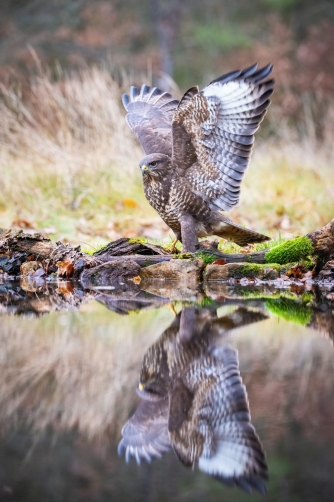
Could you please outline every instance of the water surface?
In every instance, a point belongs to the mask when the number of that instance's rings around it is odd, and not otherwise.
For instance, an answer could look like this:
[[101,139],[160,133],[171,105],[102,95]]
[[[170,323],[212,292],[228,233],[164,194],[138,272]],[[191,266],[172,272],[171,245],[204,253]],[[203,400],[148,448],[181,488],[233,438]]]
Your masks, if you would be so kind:
[[[117,289],[83,290],[78,283],[38,284],[3,282],[0,286],[0,443],[0,500],[30,502],[104,501],[182,501],[249,500],[248,488],[254,491],[253,498],[260,499],[263,486],[267,487],[266,499],[270,501],[334,501],[334,317],[331,290],[297,286],[279,291],[275,286],[246,287],[214,283],[206,293],[200,290],[177,290],[173,284],[159,283],[124,285]],[[219,481],[210,474],[209,460],[215,457],[213,445],[219,444],[225,453],[218,456]],[[201,447],[196,439],[207,430],[215,430],[216,442],[210,443],[208,434]],[[226,459],[226,443],[232,448],[232,458]],[[231,433],[230,423],[236,426],[238,434]],[[249,438],[250,452],[242,449]],[[250,463],[258,472],[246,472]],[[247,416],[248,401],[252,418]],[[235,444],[240,455],[233,453]]]

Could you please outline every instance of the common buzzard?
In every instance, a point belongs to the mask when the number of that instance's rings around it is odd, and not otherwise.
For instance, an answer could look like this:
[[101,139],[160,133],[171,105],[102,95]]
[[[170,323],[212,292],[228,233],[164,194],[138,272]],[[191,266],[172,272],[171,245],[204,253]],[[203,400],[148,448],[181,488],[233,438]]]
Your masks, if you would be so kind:
[[182,241],[184,252],[195,252],[199,237],[214,235],[233,241],[242,246],[255,242],[266,241],[268,237],[237,225],[218,211],[228,211],[238,204],[242,178],[248,165],[256,132],[270,103],[269,98],[273,91],[274,79],[267,79],[272,70],[272,64],[258,70],[256,65],[220,76],[199,92],[198,86],[190,88],[179,101],[166,92],[144,85],[139,89],[133,86],[128,94],[123,94],[123,104],[127,111],[126,121],[140,141],[147,155],[138,163],[142,171],[145,195],[148,201],[174,233],[177,240]]
[[197,464],[200,470],[227,484],[240,486],[248,491],[255,489],[263,493],[267,476],[267,467],[263,450],[250,419],[246,390],[240,378],[237,352],[225,343],[225,338],[231,330],[266,319],[264,314],[240,307],[230,314],[217,318],[215,310],[184,307],[160,338],[145,354],[140,374],[140,380],[137,390],[141,400],[135,413],[122,429],[123,438],[119,445],[119,453],[125,452],[127,461],[133,455],[139,464],[142,459],[149,461],[172,448],[182,464],[194,468]]

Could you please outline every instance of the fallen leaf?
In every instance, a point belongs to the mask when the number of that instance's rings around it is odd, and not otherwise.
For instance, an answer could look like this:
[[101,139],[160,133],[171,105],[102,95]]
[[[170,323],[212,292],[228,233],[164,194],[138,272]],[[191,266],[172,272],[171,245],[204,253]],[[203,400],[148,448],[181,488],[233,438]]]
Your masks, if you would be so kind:
[[22,263],[20,267],[20,272],[22,276],[30,276],[34,275],[39,268],[40,267],[40,263],[36,261],[28,261],[23,263]]
[[292,284],[291,287],[291,293],[293,293],[299,296],[300,296],[304,293],[305,289],[305,288],[304,284]]
[[126,206],[132,208],[136,208],[137,206],[137,204],[133,199],[129,198],[123,198],[122,202],[124,206]]
[[304,275],[305,269],[302,265],[296,264],[291,269],[286,272],[286,275],[289,277],[298,278],[302,278]]
[[132,281],[136,284],[140,284],[141,280],[141,277],[140,276],[136,276],[132,278]]
[[218,265],[222,265],[226,264],[226,259],[222,258],[223,259],[218,259],[213,262],[212,264]]
[[30,221],[23,219],[17,219],[12,222],[12,227],[16,227],[26,229],[33,229],[34,227],[33,223],[30,222]]
[[57,292],[59,294],[65,294],[73,293],[74,287],[73,289],[73,284],[70,282],[65,282],[61,283],[58,283]]
[[73,273],[73,268],[74,270],[73,263],[69,261],[63,261],[65,262],[59,261],[58,261],[56,265],[57,265],[57,276],[62,277],[70,277]]

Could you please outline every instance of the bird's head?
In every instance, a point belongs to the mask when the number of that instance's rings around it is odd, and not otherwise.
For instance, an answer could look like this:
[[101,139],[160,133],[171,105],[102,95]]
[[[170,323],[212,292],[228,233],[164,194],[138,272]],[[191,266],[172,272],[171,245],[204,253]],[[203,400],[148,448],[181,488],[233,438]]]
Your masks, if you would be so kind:
[[142,172],[142,175],[149,177],[153,180],[166,173],[171,167],[171,160],[168,155],[157,153],[153,153],[155,154],[150,154],[146,156],[140,161],[139,166]]
[[145,381],[140,380],[137,387],[137,393],[142,399],[152,401],[158,401],[166,397],[168,393],[168,387],[167,383],[164,379],[159,376],[150,378]]
[[146,353],[144,357],[140,373],[140,377],[137,389],[137,393],[144,399],[151,400],[158,400],[165,397],[167,395],[170,384],[169,372],[168,367],[167,354],[162,344],[159,341],[151,346]]

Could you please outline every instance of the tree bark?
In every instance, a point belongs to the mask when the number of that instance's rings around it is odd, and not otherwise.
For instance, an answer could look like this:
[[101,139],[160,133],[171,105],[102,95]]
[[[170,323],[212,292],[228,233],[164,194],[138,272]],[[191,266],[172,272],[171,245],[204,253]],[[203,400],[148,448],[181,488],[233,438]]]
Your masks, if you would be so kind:
[[[85,269],[94,267],[104,263],[121,259],[125,262],[129,260],[143,267],[170,260],[178,256],[173,255],[160,246],[143,243],[132,239],[122,238],[110,243],[102,249],[98,251],[91,256],[81,251],[80,246],[74,247],[57,242],[53,242],[39,233],[29,234],[21,230],[12,230],[0,229],[0,271],[16,276],[21,274],[21,265],[26,262],[34,260],[41,263],[47,274],[55,273],[59,276],[78,278]],[[322,228],[307,235],[314,247],[314,252],[313,256],[316,262],[315,274],[317,274],[334,253],[334,219]],[[262,264],[266,263],[265,257],[267,250],[251,253],[227,254],[203,245],[198,252],[194,254],[195,258],[206,254],[218,260],[222,260],[226,263],[253,263]]]
[[314,258],[316,262],[315,273],[317,274],[334,253],[334,218],[333,220],[320,229],[306,235],[311,241],[314,247]]

